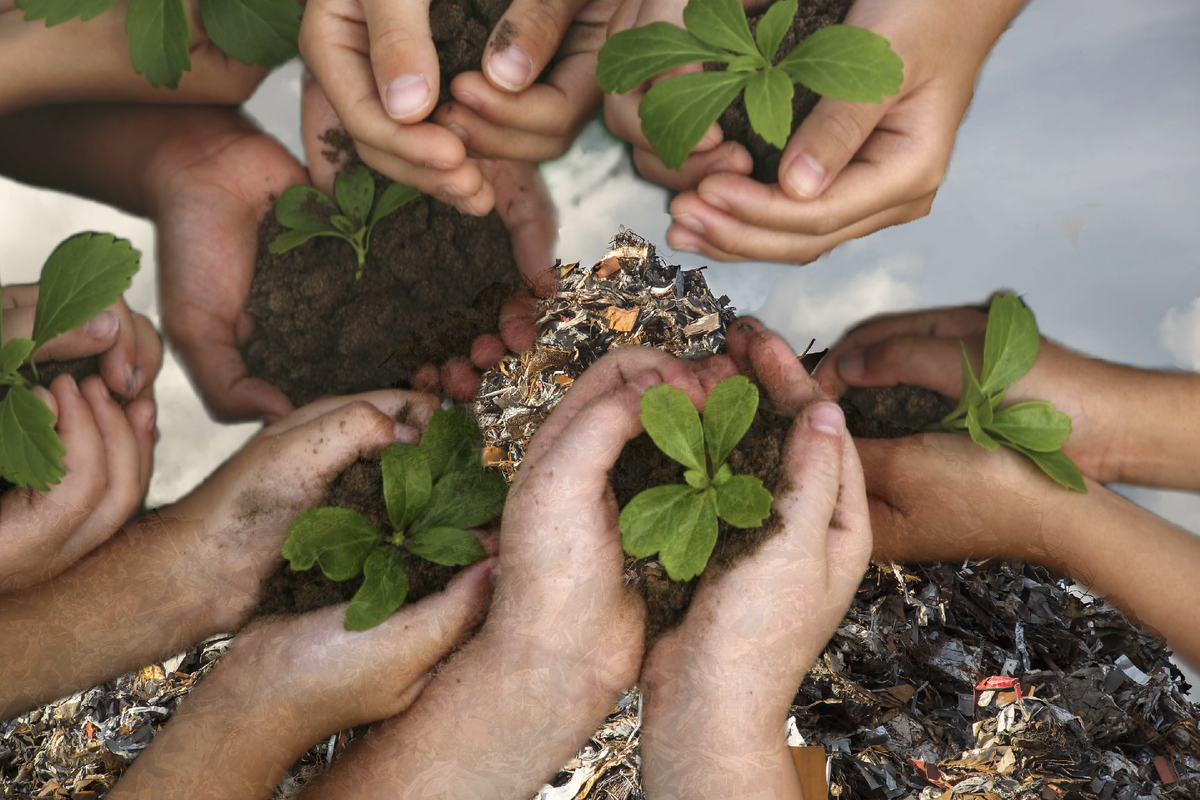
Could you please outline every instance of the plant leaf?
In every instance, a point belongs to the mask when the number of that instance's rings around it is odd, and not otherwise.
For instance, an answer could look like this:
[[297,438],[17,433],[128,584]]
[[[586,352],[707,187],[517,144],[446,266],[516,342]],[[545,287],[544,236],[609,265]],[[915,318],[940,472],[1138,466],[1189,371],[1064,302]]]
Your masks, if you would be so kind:
[[337,231],[344,235],[347,240],[351,240],[360,229],[355,222],[345,215],[339,214],[335,214],[330,218],[330,222]]
[[991,421],[987,426],[990,432],[1002,436],[1009,442],[1020,446],[1026,450],[1049,453],[1059,449],[1068,439],[1072,430],[1072,422],[1068,416],[1056,410],[1052,404],[1040,400],[1017,404],[995,412]]
[[773,64],[781,42],[789,29],[798,10],[798,0],[779,0],[771,5],[768,9],[759,19],[755,34],[757,47],[768,65]]
[[962,382],[963,388],[958,406],[951,413],[941,420],[941,425],[949,425],[952,421],[963,418],[970,406],[977,406],[988,403],[988,399],[983,394],[978,380],[974,372],[965,343],[960,339]]
[[127,241],[108,234],[82,233],[71,237],[59,244],[47,259],[41,274],[32,340],[39,347],[56,336],[82,324],[113,303],[129,288],[132,276],[138,271],[140,254]]
[[771,68],[751,76],[745,88],[745,104],[752,128],[770,144],[781,150],[785,147],[792,132],[794,86],[786,73],[779,68]]
[[334,188],[336,200],[343,213],[356,223],[356,228],[365,225],[374,201],[375,189],[374,181],[366,167],[361,166],[352,171],[339,174],[335,179]]
[[92,19],[105,11],[114,4],[117,0],[16,0],[15,6],[25,12],[25,20],[30,22],[45,19],[47,28],[75,18],[85,21]]
[[844,25],[832,25],[815,32],[790,51],[778,64],[796,81],[823,96],[845,101],[879,103],[883,97],[897,94],[903,81],[903,62],[891,49],[887,39],[866,29]]
[[12,338],[0,348],[0,382],[7,382],[31,354],[35,348],[35,344],[32,340],[23,338]]
[[404,556],[398,548],[386,546],[375,549],[365,560],[363,566],[364,582],[351,600],[344,619],[344,629],[350,631],[361,631],[370,629],[383,622],[403,604],[407,596],[409,581]]
[[653,77],[674,68],[700,62],[728,62],[733,56],[721,49],[712,47],[678,26],[664,22],[655,22],[645,26],[622,31],[612,36],[599,51],[596,76],[598,84],[604,92],[621,94],[637,88]]
[[414,554],[432,562],[446,566],[461,566],[472,564],[485,558],[487,554],[475,535],[463,529],[454,527],[435,527],[414,534],[408,541],[408,548]]
[[734,475],[728,481],[716,488],[716,506],[719,517],[732,526],[740,528],[759,528],[770,515],[773,496],[764,486],[759,478],[748,475]]
[[732,59],[727,66],[727,71],[752,74],[757,73],[769,67],[759,54],[753,55],[740,55]]
[[722,464],[717,469],[711,483],[715,486],[720,486],[728,482],[733,477],[733,473],[727,464]]
[[367,227],[372,227],[381,219],[389,215],[408,203],[420,196],[419,190],[393,181],[384,190],[371,213]]
[[642,396],[640,403],[641,411],[640,418],[648,435],[663,453],[692,470],[708,474],[705,462],[703,436],[699,415],[685,393],[677,388],[664,384],[649,387]]
[[1026,374],[1036,361],[1040,344],[1040,338],[1034,315],[1016,295],[1010,293],[996,296],[990,305],[985,336],[983,362],[980,378],[981,389],[986,395],[1006,390]]
[[20,487],[46,492],[66,474],[61,460],[67,451],[54,429],[56,418],[47,405],[23,385],[12,385],[4,399],[0,401],[0,475]]
[[[711,490],[700,492],[683,485],[675,484],[653,487],[638,494],[621,511],[619,523],[624,551],[637,558],[645,558],[659,552],[659,558],[673,580],[686,580],[698,573],[706,563],[715,541],[717,527],[715,506],[709,495]],[[677,577],[689,572],[698,560],[700,569],[685,577]],[[667,549],[671,549],[671,565],[667,565]],[[711,542],[707,524],[711,515]]]
[[320,230],[288,230],[281,234],[272,241],[268,247],[269,252],[273,254],[279,254],[292,249],[316,237],[332,237],[349,241],[348,237],[336,230],[324,229]]
[[979,445],[990,451],[995,451],[1002,445],[985,432],[979,418],[979,406],[970,406],[967,411],[966,422],[966,427],[969,434],[974,442]]
[[393,529],[397,532],[402,532],[418,519],[428,506],[432,489],[432,480],[426,456],[416,446],[396,441],[381,453],[381,465],[385,503]]
[[740,0],[689,0],[683,11],[683,20],[688,31],[705,43],[743,54],[756,54],[758,49],[750,30],[746,14]]
[[271,68],[287,62],[298,55],[298,38],[303,7],[294,0],[201,0],[200,9],[205,29],[212,40],[222,51],[245,64]]
[[638,108],[644,134],[669,169],[678,169],[711,126],[735,98],[750,78],[746,73],[714,72],[701,72],[669,77],[651,87]]
[[500,475],[475,468],[468,470],[450,473],[435,482],[425,515],[414,526],[413,533],[439,527],[472,528],[482,526],[501,514],[507,493],[507,483]]
[[759,403],[759,390],[745,375],[735,375],[720,382],[711,391],[706,401],[703,422],[704,440],[714,469],[718,469],[741,440],[753,422]]
[[299,231],[330,230],[329,218],[338,213],[338,208],[327,195],[314,187],[306,184],[297,184],[288,188],[275,204],[274,212],[277,221],[286,228]]
[[439,410],[433,414],[422,435],[419,445],[429,464],[432,480],[436,482],[445,473],[482,467],[482,452],[481,435],[468,409],[464,406],[455,406],[449,409]]
[[1029,458],[1044,472],[1063,487],[1082,493],[1087,493],[1087,486],[1080,471],[1073,461],[1060,450],[1046,453],[1033,451],[1014,445],[1007,445]]
[[306,512],[293,521],[289,529],[290,534],[283,546],[282,554],[294,571],[309,570],[317,562],[327,577],[336,581],[350,580],[362,571],[364,561],[383,537],[371,521],[358,512],[348,508],[322,507]]
[[189,49],[191,34],[182,0],[130,0],[126,13],[125,25],[130,44],[130,54],[135,70],[146,77],[152,86],[176,88],[183,72],[191,69]]
[[685,505],[678,522],[679,526],[673,533],[665,546],[659,553],[658,559],[666,569],[669,577],[676,582],[690,580],[703,572],[713,551],[719,530],[716,509],[715,490],[709,489]]
[[711,482],[707,473],[692,469],[687,469],[685,473],[684,477],[687,484],[693,488],[698,490],[702,490],[708,488]]

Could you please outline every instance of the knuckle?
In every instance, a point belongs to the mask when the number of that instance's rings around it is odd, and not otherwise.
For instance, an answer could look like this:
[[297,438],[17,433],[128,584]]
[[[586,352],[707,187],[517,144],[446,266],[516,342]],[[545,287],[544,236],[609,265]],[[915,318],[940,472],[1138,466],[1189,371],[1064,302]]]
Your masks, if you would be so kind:
[[[567,21],[557,4],[542,2],[537,2],[524,8],[512,23],[515,27],[514,36],[519,36],[527,51],[531,45],[540,50],[547,44],[557,45],[563,33]],[[494,39],[492,43],[495,48],[496,44]]]
[[823,122],[821,133],[836,145],[842,157],[848,157],[857,151],[866,134],[863,123],[856,114],[841,112],[828,115]]

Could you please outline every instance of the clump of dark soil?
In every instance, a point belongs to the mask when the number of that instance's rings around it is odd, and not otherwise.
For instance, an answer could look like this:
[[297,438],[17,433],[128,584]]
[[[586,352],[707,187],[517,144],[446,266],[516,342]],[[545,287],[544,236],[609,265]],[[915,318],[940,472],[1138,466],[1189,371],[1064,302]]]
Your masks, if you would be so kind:
[[[782,152],[767,142],[752,129],[743,99],[740,95],[718,119],[726,140],[739,142],[747,148],[753,158],[754,166],[751,176],[754,180],[768,184],[777,183]],[[792,27],[785,36],[779,50],[780,55],[786,53],[802,40],[822,27],[842,23],[854,0],[801,0],[800,7]],[[793,100],[793,130],[798,127],[820,98],[803,85],[796,84]],[[759,11],[748,13],[751,30],[756,32],[758,21],[770,6],[765,4]]]
[[[438,53],[440,73],[440,98],[443,102],[450,98],[449,85],[453,77],[462,72],[480,69],[483,54],[488,38],[510,4],[512,0],[433,0],[429,7],[429,20],[433,40]],[[503,50],[514,32],[503,28],[497,35],[497,49]]]
[[878,388],[850,388],[841,399],[840,404],[846,415],[847,426],[853,436],[867,438],[898,438],[920,432],[945,417],[955,409],[956,403],[943,395],[921,387],[902,384],[897,386]]

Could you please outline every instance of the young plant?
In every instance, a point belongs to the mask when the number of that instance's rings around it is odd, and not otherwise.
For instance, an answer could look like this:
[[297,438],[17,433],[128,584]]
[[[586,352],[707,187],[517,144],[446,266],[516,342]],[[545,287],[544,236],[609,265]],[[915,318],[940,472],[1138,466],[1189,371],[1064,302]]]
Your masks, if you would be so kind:
[[375,183],[366,167],[360,166],[335,177],[333,199],[313,186],[302,184],[289,187],[275,205],[275,215],[278,222],[288,229],[270,244],[269,251],[274,254],[285,252],[317,236],[331,236],[343,239],[354,248],[358,264],[354,279],[361,279],[373,228],[380,220],[419,196],[417,189],[391,182],[375,203]]
[[32,355],[36,349],[55,337],[82,324],[112,304],[129,288],[132,276],[138,271],[140,254],[128,242],[108,234],[82,233],[66,239],[51,253],[41,272],[32,338],[12,338],[0,348],[0,386],[7,387],[7,393],[0,402],[0,476],[19,487],[47,491],[67,473],[61,461],[67,450],[55,431],[55,417],[48,407],[31,392],[32,384],[17,371],[28,362],[35,382],[40,380]]
[[397,442],[383,451],[381,458],[384,498],[391,528],[386,534],[360,513],[347,508],[325,507],[309,511],[294,520],[282,552],[293,570],[304,571],[319,563],[327,578],[343,582],[364,574],[364,582],[349,604],[343,626],[348,630],[367,630],[382,622],[405,602],[409,584],[406,561],[413,555],[446,566],[463,566],[483,559],[486,554],[476,537],[466,529],[486,524],[502,511],[508,487],[503,477],[483,470],[478,429],[464,406],[435,412],[417,446]]
[[616,34],[600,49],[597,76],[600,87],[607,93],[628,93],[662,72],[698,62],[726,64],[725,70],[696,72],[670,77],[653,84],[638,107],[644,133],[666,166],[677,170],[710,127],[743,90],[751,127],[768,142],[781,150],[792,132],[794,83],[801,83],[817,94],[844,101],[877,103],[900,90],[904,66],[886,39],[870,31],[847,25],[832,25],[817,31],[777,60],[779,48],[797,13],[798,0],[778,0],[761,18],[753,35],[740,0],[690,0],[683,13],[686,30],[662,21]]
[[[299,53],[297,43],[303,6],[295,0],[200,0],[200,13],[208,37],[223,52],[245,64],[272,68],[292,59]],[[129,0],[125,12],[125,30],[130,42],[130,55],[135,72],[145,76],[152,86],[176,88],[183,72],[191,70],[190,48],[192,36],[183,0]],[[73,19],[90,20],[107,11],[118,0],[16,0],[16,6],[25,11],[26,21],[44,20],[48,28]]]
[[981,374],[977,377],[969,360],[965,344],[961,343],[963,383],[962,397],[957,408],[939,422],[935,429],[951,431],[966,431],[976,443],[990,451],[1006,446],[1028,457],[1043,471],[1062,486],[1080,492],[1087,492],[1080,470],[1060,449],[1071,435],[1072,421],[1046,401],[1024,402],[1001,408],[1007,390],[1031,369],[1037,358],[1040,342],[1040,335],[1033,314],[1015,294],[1007,293],[994,298],[989,309]]
[[703,421],[684,391],[665,385],[650,387],[641,398],[641,420],[648,434],[662,452],[684,466],[686,483],[652,487],[636,495],[623,509],[618,520],[625,552],[639,559],[656,554],[672,580],[687,581],[703,572],[714,548],[718,532],[718,518],[738,528],[758,528],[769,515],[773,497],[757,477],[733,474],[725,460],[748,430],[758,410],[759,390],[744,376],[733,376],[716,385],[707,399]]

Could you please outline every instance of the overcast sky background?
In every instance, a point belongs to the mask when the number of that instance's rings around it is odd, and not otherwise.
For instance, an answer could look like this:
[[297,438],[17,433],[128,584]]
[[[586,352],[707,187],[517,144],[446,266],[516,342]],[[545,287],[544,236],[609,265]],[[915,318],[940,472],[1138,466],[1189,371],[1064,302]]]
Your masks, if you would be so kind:
[[[755,314],[802,348],[814,337],[820,350],[861,317],[880,312],[979,301],[999,287],[1023,293],[1046,335],[1090,354],[1141,366],[1200,370],[1200,62],[1200,5],[1193,0],[1130,3],[1125,0],[1034,0],[999,42],[984,70],[930,217],[847,244],[806,268],[766,264],[711,265],[707,274],[716,294],[727,293],[740,312]],[[667,193],[635,177],[624,149],[594,124],[564,159],[543,169],[560,209],[560,256],[566,261],[596,259],[621,224],[665,248]],[[46,256],[61,239],[80,230],[110,231],[130,239],[143,253],[143,268],[126,300],[157,322],[152,226],[93,203],[0,182],[0,267],[4,284],[34,281]],[[158,378],[160,442],[150,504],[162,504],[188,492],[257,428],[212,425],[173,359]],[[299,69],[294,63],[270,76],[248,107],[263,125],[298,152]],[[1131,489],[1122,491],[1152,510],[1200,534],[1200,497]],[[702,258],[681,252],[675,260],[691,267],[707,263]]]

